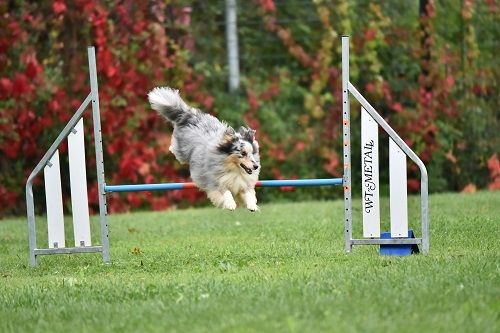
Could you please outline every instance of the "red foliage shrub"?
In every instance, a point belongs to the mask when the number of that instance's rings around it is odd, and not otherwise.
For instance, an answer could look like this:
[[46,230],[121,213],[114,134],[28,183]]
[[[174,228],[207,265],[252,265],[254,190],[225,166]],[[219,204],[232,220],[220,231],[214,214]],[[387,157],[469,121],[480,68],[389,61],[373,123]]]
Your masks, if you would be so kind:
[[488,187],[491,190],[500,190],[500,162],[496,153],[488,159],[487,164],[490,175],[490,179],[491,181]]
[[[124,183],[180,181],[177,171],[178,166],[162,146],[169,141],[169,128],[147,105],[146,93],[154,86],[169,84],[179,88],[189,95],[188,99],[209,109],[213,104],[213,98],[198,89],[202,78],[194,74],[183,53],[186,31],[179,30],[174,34],[167,34],[167,25],[171,31],[190,24],[190,9],[174,4],[169,5],[170,10],[182,12],[181,17],[166,17],[167,9],[164,1],[138,2],[128,0],[119,2],[82,1],[68,2],[57,0],[52,2],[22,3],[1,14],[0,33],[0,130],[0,149],[6,158],[0,164],[0,176],[2,204],[0,212],[21,213],[17,199],[23,197],[25,177],[39,160],[89,91],[86,45],[94,45],[96,49],[102,128],[104,140],[106,177],[109,183]],[[195,202],[202,197],[199,192],[182,197],[158,192],[146,198],[137,194],[111,196],[108,207],[110,211],[122,211],[132,207],[150,206],[155,209],[166,208],[179,201]],[[86,120],[87,146],[90,204],[95,208],[97,204],[97,188],[95,184],[92,122]],[[45,41],[39,36],[46,31],[51,37],[48,47],[44,47]],[[63,178],[67,171],[62,167]],[[63,163],[68,158],[62,155]],[[37,194],[37,201],[43,201]],[[67,150],[63,144],[61,151]]]

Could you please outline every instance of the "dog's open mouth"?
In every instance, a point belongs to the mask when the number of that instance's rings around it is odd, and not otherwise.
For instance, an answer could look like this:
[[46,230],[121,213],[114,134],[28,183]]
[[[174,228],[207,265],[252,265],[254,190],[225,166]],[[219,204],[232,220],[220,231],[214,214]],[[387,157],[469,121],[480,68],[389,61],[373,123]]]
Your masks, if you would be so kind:
[[240,163],[240,166],[244,169],[247,174],[251,175],[252,173],[252,169],[245,166],[244,164]]

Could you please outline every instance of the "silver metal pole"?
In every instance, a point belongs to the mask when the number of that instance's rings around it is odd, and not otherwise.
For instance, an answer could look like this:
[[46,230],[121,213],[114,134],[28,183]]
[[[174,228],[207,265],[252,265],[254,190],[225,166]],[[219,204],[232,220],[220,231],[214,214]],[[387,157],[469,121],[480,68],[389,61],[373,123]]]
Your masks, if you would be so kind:
[[109,247],[109,233],[107,219],[107,210],[105,186],[104,166],[101,127],[99,103],[98,84],[97,77],[95,51],[94,47],[88,47],[89,68],[91,89],[94,133],[96,158],[97,177],[98,185],[99,205],[101,229],[102,253],[103,260],[106,264],[110,262]]
[[227,52],[229,71],[229,91],[233,92],[239,88],[240,81],[239,66],[238,42],[237,29],[237,13],[236,0],[226,0],[226,38]]
[[350,114],[349,93],[348,89],[349,81],[349,36],[342,36],[342,98],[343,120],[343,150],[344,172],[344,189],[345,239],[345,249],[348,253],[352,251],[352,197],[351,174],[351,153],[350,130]]
[[36,244],[36,234],[35,223],[34,202],[32,186],[32,179],[28,179],[26,186],[26,195],[27,211],[28,225],[29,247],[30,263],[33,267],[37,265],[37,259],[35,254]]
[[428,178],[427,171],[423,172],[421,168],[421,208],[422,230],[422,251],[426,256],[429,252],[430,245],[429,226],[429,219],[428,196]]

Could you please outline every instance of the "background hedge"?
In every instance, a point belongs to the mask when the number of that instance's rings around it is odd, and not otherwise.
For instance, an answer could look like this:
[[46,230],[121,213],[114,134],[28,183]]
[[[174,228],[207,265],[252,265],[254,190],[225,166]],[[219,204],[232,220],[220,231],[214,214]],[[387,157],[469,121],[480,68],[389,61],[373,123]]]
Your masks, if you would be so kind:
[[[457,0],[385,1],[378,4],[367,0],[279,1],[263,0],[238,2],[239,43],[242,86],[237,93],[227,93],[227,67],[225,53],[224,1],[62,1],[0,1],[0,214],[24,214],[24,185],[28,175],[89,91],[86,46],[96,46],[107,183],[142,183],[189,180],[188,169],[179,165],[168,151],[171,129],[148,107],[146,93],[155,86],[164,85],[180,88],[186,100],[236,126],[243,122],[257,129],[262,152],[262,178],[340,177],[342,173],[341,146],[340,35],[351,34],[351,80],[428,165],[431,191],[472,191],[476,188],[500,189],[500,163],[498,157],[500,131],[498,38],[500,34],[498,1]],[[122,211],[134,208],[161,209],[207,202],[198,191],[175,191],[167,193],[133,193],[111,196],[108,207],[110,211]],[[331,198],[341,194],[330,189],[301,189],[290,195],[284,190],[261,191],[261,200],[319,198]],[[86,120],[90,204],[95,208],[97,203],[91,124]],[[359,157],[359,106],[352,103],[353,162]],[[418,191],[419,175],[415,167],[409,165],[409,191]],[[35,192],[37,202],[44,202],[42,185]],[[382,165],[386,164],[387,151],[382,150]],[[63,166],[62,178],[68,180],[68,171]],[[388,180],[385,167],[381,179]],[[62,153],[63,165],[68,156]]]

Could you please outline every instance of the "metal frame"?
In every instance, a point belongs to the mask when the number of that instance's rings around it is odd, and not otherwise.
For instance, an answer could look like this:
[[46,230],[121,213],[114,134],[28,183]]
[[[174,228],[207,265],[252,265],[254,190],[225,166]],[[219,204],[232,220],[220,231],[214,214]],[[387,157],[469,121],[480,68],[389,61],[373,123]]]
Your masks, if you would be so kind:
[[[428,177],[426,168],[423,162],[376,111],[354,86],[349,82],[349,36],[342,36],[342,88],[344,132],[344,182],[345,214],[345,246],[347,252],[352,251],[352,245],[401,244],[421,244],[423,253],[428,255],[429,249],[429,226],[428,203]],[[404,239],[352,239],[352,208],[351,195],[350,138],[350,116],[349,91],[369,114],[411,160],[419,167],[421,175],[421,216],[422,238]]]
[[[104,169],[102,147],[102,138],[100,124],[99,103],[95,51],[94,47],[88,47],[89,72],[91,91],[37,165],[27,179],[26,188],[27,217],[28,223],[29,244],[30,262],[32,266],[37,266],[37,256],[42,255],[61,254],[80,253],[101,252],[103,261],[107,263],[110,261],[109,254],[109,238],[106,207],[106,199],[104,189]],[[38,248],[36,241],[36,225],[34,208],[33,181],[47,164],[62,142],[71,133],[90,103],[92,103],[92,107],[96,155],[97,173],[99,193],[100,220],[101,228],[101,246],[95,246],[71,247],[61,248]]]

